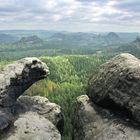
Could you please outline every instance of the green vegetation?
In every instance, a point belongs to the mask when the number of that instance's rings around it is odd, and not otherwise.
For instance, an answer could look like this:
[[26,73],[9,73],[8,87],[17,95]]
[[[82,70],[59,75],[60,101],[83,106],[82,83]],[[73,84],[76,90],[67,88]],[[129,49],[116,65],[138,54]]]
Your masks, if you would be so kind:
[[51,75],[50,73],[49,79],[38,82],[31,87],[31,88],[26,91],[26,94],[33,96],[36,95],[46,96],[49,100],[58,104],[62,107],[62,110],[64,114],[65,122],[63,140],[71,140],[72,138],[72,125],[71,120],[73,109],[73,103],[76,97],[82,94],[86,94],[86,87],[88,80],[91,75],[95,73],[99,65],[100,65],[105,61],[103,57],[89,56],[84,55],[84,56],[79,55],[75,56],[71,55],[73,56],[66,56],[46,57],[41,57],[40,59],[46,63],[50,69]]

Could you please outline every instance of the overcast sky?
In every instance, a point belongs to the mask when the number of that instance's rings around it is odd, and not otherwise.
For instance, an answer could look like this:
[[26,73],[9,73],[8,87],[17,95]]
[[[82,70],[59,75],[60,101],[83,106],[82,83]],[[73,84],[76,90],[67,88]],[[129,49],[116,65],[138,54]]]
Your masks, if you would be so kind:
[[0,0],[0,29],[34,29],[57,30],[80,31],[119,31],[136,32],[140,32],[140,0]]

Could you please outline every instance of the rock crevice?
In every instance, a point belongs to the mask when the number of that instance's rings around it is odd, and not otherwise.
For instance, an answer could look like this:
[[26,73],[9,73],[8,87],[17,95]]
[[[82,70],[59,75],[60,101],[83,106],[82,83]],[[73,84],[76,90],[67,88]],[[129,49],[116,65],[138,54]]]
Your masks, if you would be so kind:
[[84,95],[77,98],[75,106],[75,110],[74,114],[75,114],[73,121],[74,127],[73,139],[76,140],[82,139],[80,140],[139,140],[140,136],[140,125],[139,127],[140,121],[140,60],[128,53],[124,53],[116,56],[101,66],[96,75],[92,76],[89,81],[87,95]]
[[87,95],[82,95],[77,98],[75,106],[75,114],[73,120],[73,125],[74,129],[73,136],[73,140],[118,140],[139,140],[140,136],[140,126],[137,124],[130,122],[129,118],[120,116],[115,114],[111,111],[107,109],[105,109],[99,106],[94,104],[89,98]]

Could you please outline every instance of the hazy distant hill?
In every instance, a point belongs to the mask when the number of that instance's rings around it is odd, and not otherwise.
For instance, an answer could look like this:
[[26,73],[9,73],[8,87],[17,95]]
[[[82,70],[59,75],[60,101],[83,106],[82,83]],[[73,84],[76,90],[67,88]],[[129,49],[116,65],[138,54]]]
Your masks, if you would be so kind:
[[66,39],[67,35],[63,33],[59,32],[61,33],[57,33],[51,36],[50,39],[55,40],[62,40]]
[[124,44],[126,45],[121,45],[121,46],[115,49],[111,50],[112,51],[118,53],[123,52],[127,52],[132,54],[136,56],[139,56],[140,54],[140,39],[138,36],[135,40],[130,43]]
[[120,36],[121,40],[122,38],[124,42],[125,41],[127,43],[129,43],[135,40],[137,36],[140,36],[140,33],[131,33],[127,32],[129,33],[116,33]]
[[5,34],[17,37],[19,39],[23,37],[26,37],[36,35],[40,38],[44,40],[46,40],[54,34],[58,32],[57,31],[53,31],[49,30],[51,31],[47,30],[0,30],[0,34]]
[[121,43],[122,41],[122,39],[118,36],[120,35],[115,34],[117,33],[111,32],[109,33],[105,36],[104,36],[106,41],[109,43],[114,43],[112,42],[117,43]]
[[[71,36],[75,36],[79,38],[83,38],[82,37],[85,39],[86,38],[90,39],[88,38],[94,38],[94,36],[98,38],[100,38],[102,36],[106,36],[107,34],[108,33],[90,32],[79,32],[75,33],[63,31],[59,31],[47,30],[0,30],[0,34],[4,34],[9,35],[15,37],[19,39],[22,37],[26,37],[36,35],[40,38],[44,40],[47,40],[51,38],[49,37],[55,37],[55,34],[59,36],[58,37],[62,35],[62,36],[65,35],[70,37]],[[116,32],[118,33],[114,33],[117,34],[123,41],[128,42],[132,42],[136,37],[140,35],[140,33],[133,33]]]
[[140,37],[137,37],[136,40],[135,40],[132,42],[133,44],[138,45],[140,46]]
[[82,32],[74,33],[63,33],[59,32],[61,33],[57,33],[52,36],[51,39],[61,40],[65,40],[78,41],[92,41],[93,39],[97,37],[97,35],[92,33],[80,33]]
[[106,35],[99,34],[89,33],[77,32],[79,33],[64,33],[61,32],[57,33],[50,37],[50,40],[53,41],[69,42],[74,43],[82,43],[86,45],[91,44],[91,43],[94,44],[115,44],[122,43],[122,39],[116,34],[117,33],[111,32]]
[[0,34],[0,43],[10,43],[14,42],[19,38],[6,34]]
[[[9,30],[4,31],[0,31],[0,42],[9,42],[9,44],[1,44],[0,47],[0,51],[2,52],[6,52],[15,51],[27,51],[26,53],[30,51],[35,50],[37,54],[41,55],[43,53],[47,50],[47,53],[52,55],[63,54],[98,54],[102,55],[103,53],[108,54],[106,55],[111,54],[123,52],[139,53],[140,55],[140,39],[138,38],[136,39],[135,35],[139,36],[139,33],[123,33],[107,32],[103,33],[91,32],[77,32],[55,31],[35,30]],[[131,41],[131,44],[130,41],[135,37],[135,41]],[[4,54],[3,55],[7,56],[7,54],[2,53]]]
[[33,45],[42,44],[44,41],[38,37],[39,36],[33,35],[35,36],[23,37],[18,41],[13,44],[17,45]]
[[10,51],[8,50],[13,51],[11,50],[18,51],[27,51],[32,50],[36,49],[34,50],[42,49],[45,41],[38,37],[39,36],[34,35],[34,36],[23,37],[18,41],[15,42],[8,46],[7,47],[7,51]]

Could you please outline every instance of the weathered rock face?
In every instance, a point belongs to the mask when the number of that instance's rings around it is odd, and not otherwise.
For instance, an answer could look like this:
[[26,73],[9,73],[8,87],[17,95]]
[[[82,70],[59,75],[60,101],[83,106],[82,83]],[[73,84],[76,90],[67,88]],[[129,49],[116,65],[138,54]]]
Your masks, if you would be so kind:
[[60,134],[54,125],[48,120],[43,117],[42,117],[35,113],[31,112],[26,112],[28,113],[21,114],[18,118],[14,123],[14,127],[9,128],[9,129],[6,134],[1,137],[2,140],[61,140],[61,138]]
[[[32,97],[26,96],[21,96],[17,101],[16,106],[15,104],[14,121],[13,125],[9,126],[7,130],[3,132],[0,138],[0,139],[5,140],[61,140],[61,136],[58,130],[59,129],[62,133],[63,125],[63,117],[62,115],[60,106],[57,105],[48,101],[48,99],[43,97],[37,96]],[[60,125],[62,126],[57,129],[58,124],[62,124]]]
[[134,123],[129,121],[129,119],[125,116],[123,117],[119,115],[115,115],[115,114],[106,109],[104,109],[96,105],[91,101],[87,95],[83,95],[79,97],[78,97],[75,105],[75,109],[73,122],[74,126],[74,132],[73,139],[76,140],[139,140],[140,138],[140,128],[139,124],[138,126]]
[[3,107],[10,107],[14,105],[17,98],[27,89],[34,83],[39,80],[46,78],[49,73],[49,71],[46,65],[38,59],[36,58],[25,58],[16,62],[5,67],[0,73],[0,106]]
[[124,111],[124,113],[126,113],[132,117],[137,121],[140,122],[140,60],[130,54],[125,53],[127,54],[121,54],[115,57],[109,61],[102,65],[97,74],[90,79],[89,84],[89,88],[88,95],[94,103],[95,103],[103,107],[115,109],[119,109]]
[[35,112],[40,116],[45,118],[52,122],[58,129],[62,134],[63,130],[63,127],[64,123],[63,116],[61,111],[61,107],[54,103],[52,103],[46,98],[38,96],[31,97],[27,96],[22,96],[18,98],[15,108],[15,113],[16,115],[21,114],[23,114],[27,112]]
[[60,140],[61,138],[60,132],[64,131],[63,130],[63,116],[61,112],[61,108],[57,105],[53,103],[51,103],[44,97],[37,96],[33,97],[24,96],[18,97],[28,88],[35,82],[44,78],[46,78],[49,73],[49,71],[46,65],[38,59],[36,58],[26,58],[18,61],[13,64],[9,65],[0,72],[0,140]]

